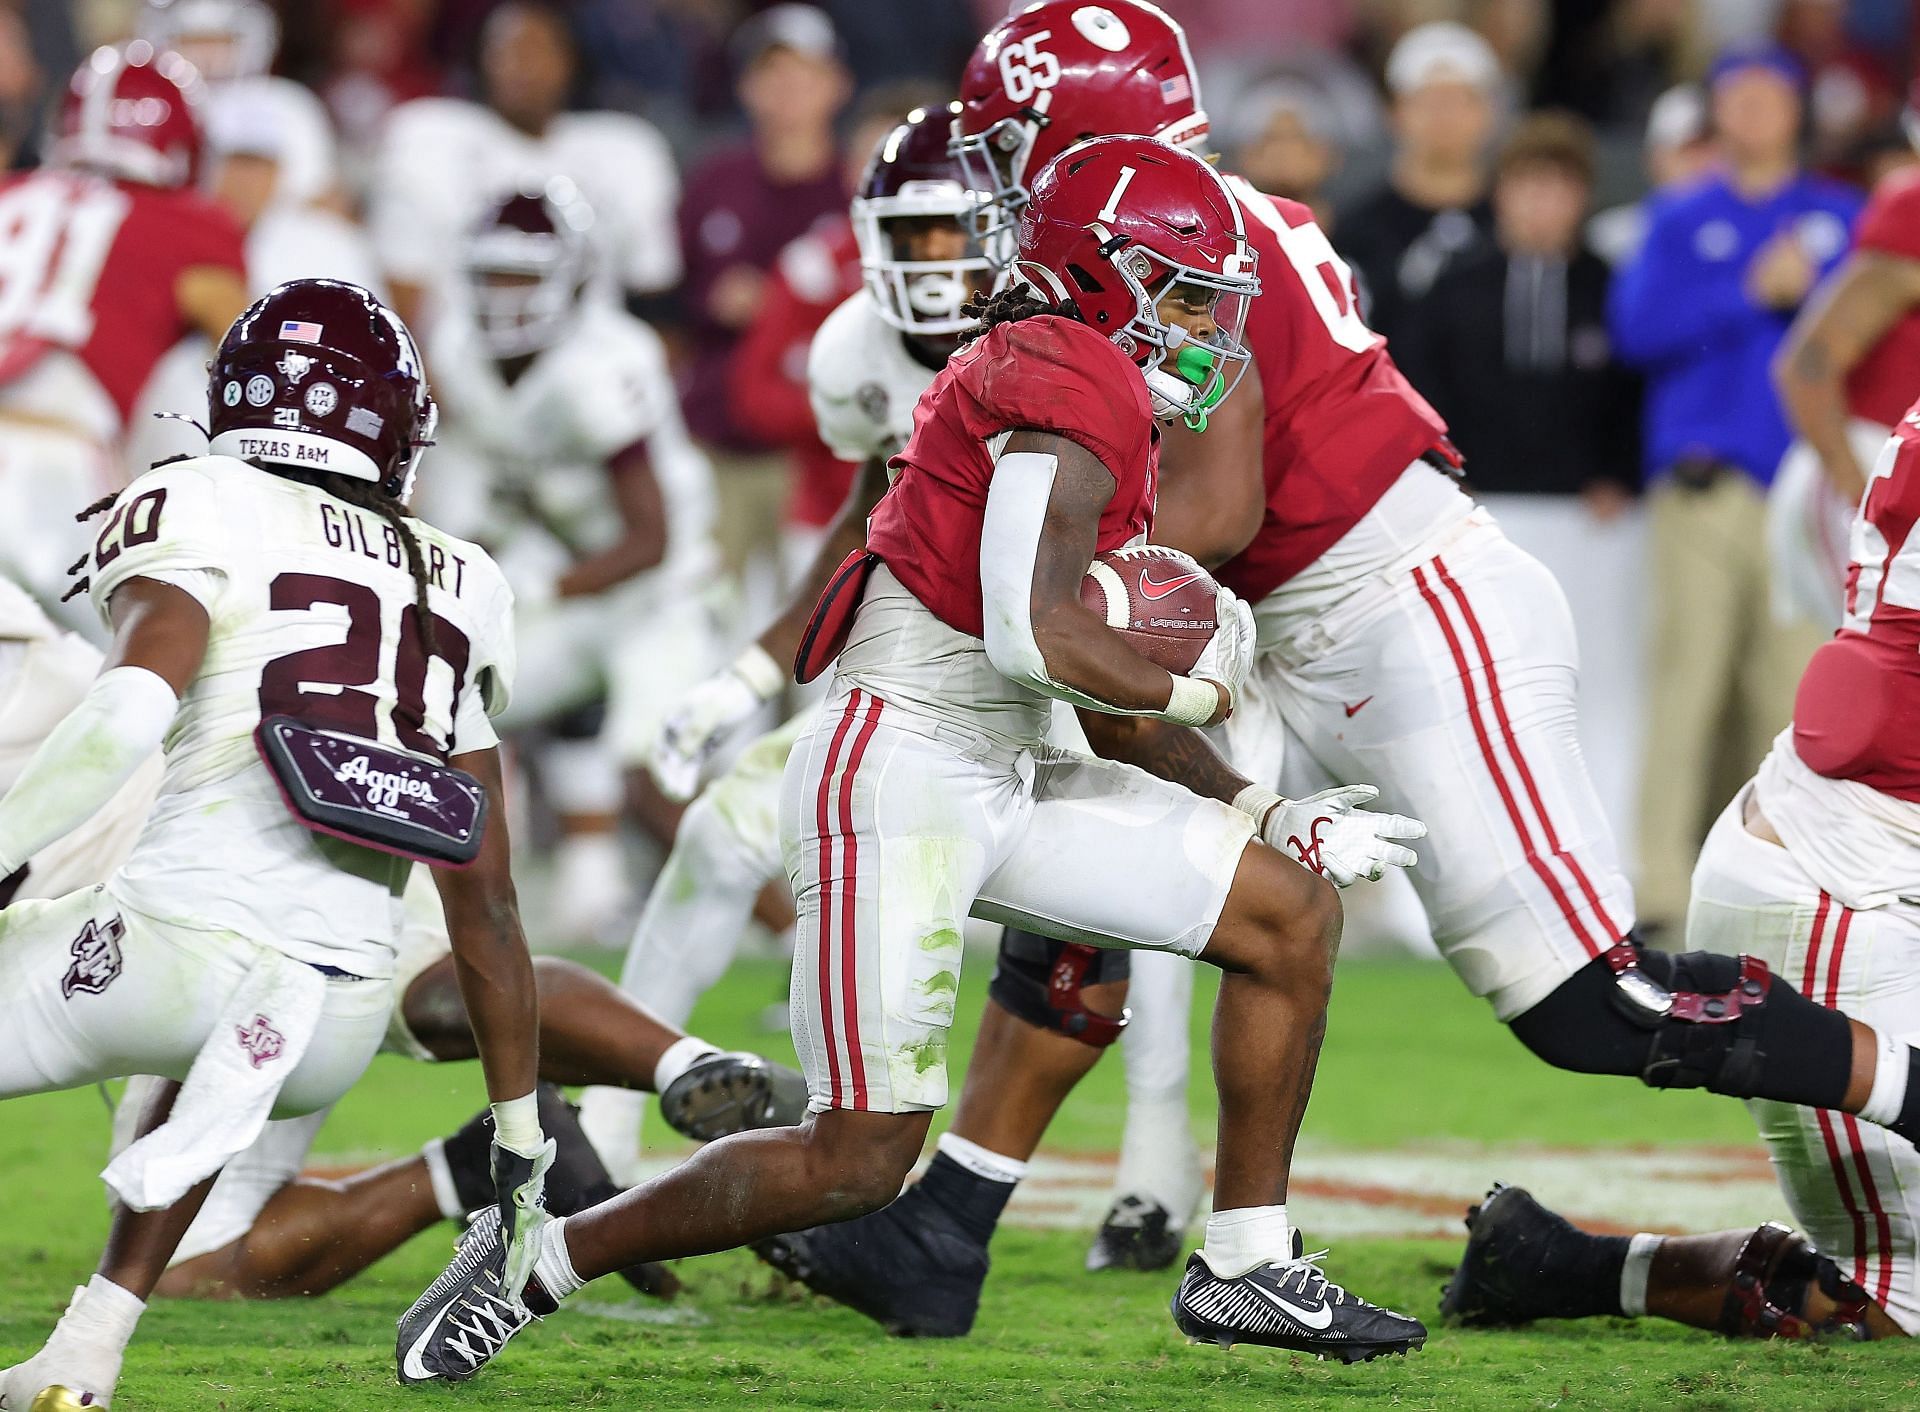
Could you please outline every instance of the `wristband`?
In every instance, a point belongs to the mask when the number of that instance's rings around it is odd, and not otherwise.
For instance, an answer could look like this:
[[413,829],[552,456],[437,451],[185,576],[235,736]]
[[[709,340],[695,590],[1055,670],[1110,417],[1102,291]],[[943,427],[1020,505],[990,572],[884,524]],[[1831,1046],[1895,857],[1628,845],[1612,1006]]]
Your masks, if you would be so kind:
[[748,645],[731,664],[731,668],[761,701],[768,701],[781,693],[785,686],[785,677],[780,667],[771,656],[758,642]]
[[1288,803],[1284,796],[1262,786],[1249,784],[1238,792],[1232,801],[1232,807],[1251,816],[1259,827],[1264,829],[1267,815],[1274,807]]
[[519,1098],[490,1105],[495,1125],[495,1141],[500,1147],[523,1157],[536,1157],[544,1143],[536,1094],[531,1092]]
[[1170,696],[1167,706],[1161,714],[1163,718],[1174,723],[1198,727],[1203,727],[1212,723],[1220,708],[1219,687],[1210,679],[1173,675]]

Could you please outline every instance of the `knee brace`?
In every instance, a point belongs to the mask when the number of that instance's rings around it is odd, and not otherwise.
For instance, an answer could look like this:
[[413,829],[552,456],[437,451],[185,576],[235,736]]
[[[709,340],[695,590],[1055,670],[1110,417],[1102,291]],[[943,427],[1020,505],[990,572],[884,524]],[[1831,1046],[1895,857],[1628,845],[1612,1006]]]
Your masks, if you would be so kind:
[[[1835,1335],[1862,1340],[1872,1337],[1866,1315],[1872,1300],[1861,1287],[1842,1275],[1832,1259],[1819,1253],[1803,1235],[1777,1223],[1766,1223],[1751,1233],[1741,1247],[1719,1320],[1719,1332],[1730,1337],[1802,1339]],[[1831,1312],[1816,1322],[1807,1317],[1809,1296],[1815,1288],[1833,1304]]]
[[1602,956],[1614,978],[1613,1004],[1629,1021],[1651,1032],[1651,1041],[1640,1076],[1648,1086],[1658,1088],[1705,1088],[1717,1093],[1746,1097],[1756,1092],[1765,1058],[1762,1012],[1767,1005],[1774,980],[1765,963],[1754,957],[1692,952],[1670,957],[1621,943]]
[[989,996],[1015,1017],[1040,1028],[1053,1030],[1097,1049],[1111,1045],[1127,1025],[1129,1010],[1115,1018],[1088,1009],[1082,993],[1085,987],[1128,979],[1129,957],[1126,951],[1060,941],[1009,928],[1003,936],[995,972],[989,987]]

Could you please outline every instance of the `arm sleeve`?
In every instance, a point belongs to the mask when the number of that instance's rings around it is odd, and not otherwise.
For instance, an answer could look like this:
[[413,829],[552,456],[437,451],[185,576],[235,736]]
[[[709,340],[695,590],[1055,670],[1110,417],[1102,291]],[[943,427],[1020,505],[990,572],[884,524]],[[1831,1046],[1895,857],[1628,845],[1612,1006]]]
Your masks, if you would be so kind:
[[1719,271],[1697,259],[1690,248],[1691,233],[1669,208],[1656,209],[1646,243],[1637,257],[1617,275],[1609,292],[1608,323],[1621,360],[1644,369],[1690,355],[1705,345],[1738,342],[1776,316],[1748,302],[1739,271]]
[[91,817],[114,796],[147,758],[159,749],[178,709],[178,698],[164,679],[142,667],[122,666],[99,675],[78,704],[45,739],[0,803],[0,877],[12,873],[49,845],[59,841]]
[[186,462],[153,469],[132,483],[109,510],[90,555],[90,597],[103,625],[111,631],[110,602],[114,591],[132,577],[145,577],[167,582],[193,595],[212,616],[217,610],[227,581],[228,555],[217,539],[221,522],[215,486]]

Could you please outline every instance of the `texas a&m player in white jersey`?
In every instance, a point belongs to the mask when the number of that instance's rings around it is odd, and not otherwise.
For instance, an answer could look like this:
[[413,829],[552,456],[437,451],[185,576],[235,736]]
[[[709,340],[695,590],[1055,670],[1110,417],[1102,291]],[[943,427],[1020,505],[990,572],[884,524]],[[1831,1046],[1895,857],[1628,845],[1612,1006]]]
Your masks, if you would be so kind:
[[121,49],[100,48],[77,70],[62,101],[45,167],[0,181],[0,571],[28,589],[65,626],[90,634],[99,631],[91,613],[59,606],[68,569],[87,542],[71,511],[125,482],[114,454],[140,391],[169,348],[191,331],[217,340],[247,303],[241,230],[229,215],[194,189],[203,160],[202,84],[188,63],[137,40]]
[[[672,702],[717,663],[706,591],[714,562],[712,468],[685,430],[662,343],[652,329],[620,307],[592,243],[595,217],[571,181],[559,179],[501,198],[474,229],[464,252],[461,307],[439,323],[432,345],[437,390],[444,410],[443,442],[423,491],[440,516],[492,547],[516,594],[523,681],[502,730],[541,724],[554,728],[542,775],[564,829],[557,886],[562,930],[593,934],[622,913],[627,880],[615,830],[624,795],[643,826],[663,843],[672,834],[674,814],[639,772],[625,790],[622,771],[637,766]],[[605,701],[605,722],[579,715]]]
[[[716,751],[782,693],[805,621],[830,571],[864,542],[865,521],[887,486],[886,461],[907,442],[919,397],[975,322],[961,307],[991,284],[990,266],[969,234],[974,200],[945,151],[948,108],[917,109],[876,147],[851,206],[865,286],[837,307],[815,335],[808,356],[808,391],[821,438],[836,455],[859,466],[845,505],[785,612],[729,666],[685,694],[657,734],[647,764],[670,798],[691,798]],[[685,1024],[697,1000],[729,967],[761,888],[783,876],[776,807],[791,745],[812,716],[808,710],[753,742],[692,801],[629,944],[621,987],[671,1024]],[[588,1089],[581,1102],[582,1124],[617,1176],[635,1174],[644,1095],[625,1090]]]
[[137,1317],[212,1177],[275,1116],[296,1116],[331,1103],[356,1079],[385,1036],[402,888],[413,858],[469,866],[435,869],[475,1031],[490,1041],[487,1079],[498,1122],[500,1194],[516,1229],[537,1199],[551,1148],[542,1139],[536,1103],[532,971],[515,913],[495,734],[487,717],[505,704],[513,676],[510,592],[485,552],[406,516],[403,506],[435,416],[411,336],[390,312],[353,285],[304,280],[271,292],[234,323],[209,369],[210,454],[154,468],[112,502],[89,559],[88,592],[115,639],[107,667],[0,799],[0,875],[10,874],[105,805],[157,748],[167,755],[161,791],[133,852],[104,885],[0,911],[0,1097],[147,1073],[172,1082],[105,1177],[122,1200],[108,1254],[38,1355],[0,1375],[0,1405],[12,1411],[106,1405]]
[[1798,687],[1793,721],[1710,832],[1693,873],[1687,942],[1705,950],[1744,953],[1887,1036],[1863,1123],[1850,1113],[1755,1099],[1749,1103],[1801,1235],[1777,1224],[1705,1236],[1608,1238],[1577,1230],[1517,1188],[1498,1188],[1470,1215],[1471,1239],[1442,1307],[1464,1322],[1502,1325],[1573,1314],[1658,1315],[1737,1336],[1920,1336],[1920,1155],[1909,1140],[1883,1127],[1899,1106],[1886,1079],[1900,1071],[1901,1040],[1920,1033],[1920,537],[1920,408],[1917,403],[1898,424],[1875,460],[1852,531],[1841,627],[1812,657]]

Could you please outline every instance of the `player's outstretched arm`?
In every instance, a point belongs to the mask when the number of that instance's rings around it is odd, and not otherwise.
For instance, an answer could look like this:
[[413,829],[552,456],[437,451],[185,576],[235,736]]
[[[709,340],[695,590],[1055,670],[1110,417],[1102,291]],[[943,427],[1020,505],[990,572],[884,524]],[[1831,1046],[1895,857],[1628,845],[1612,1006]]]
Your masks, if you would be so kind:
[[609,457],[605,468],[622,521],[622,536],[609,546],[574,563],[559,579],[555,587],[559,597],[593,596],[659,565],[667,555],[669,530],[665,500],[645,442],[641,440]]
[[1044,693],[1095,711],[1159,717],[1202,726],[1225,718],[1251,653],[1250,635],[1236,616],[1223,611],[1219,637],[1245,638],[1217,674],[1177,677],[1143,657],[1080,600],[1080,584],[1096,551],[1099,517],[1115,491],[1116,479],[1095,455],[1074,441],[1052,433],[1024,430],[1011,433],[997,460],[983,521],[980,560],[986,649],[997,670]]
[[1856,502],[1865,488],[1867,467],[1862,467],[1849,442],[1846,384],[1849,373],[1895,323],[1920,302],[1920,261],[1867,250],[1854,253],[1797,316],[1775,360],[1774,380],[1795,430],[1813,447],[1835,491]]
[[473,1031],[495,1120],[494,1174],[504,1230],[509,1233],[506,1297],[517,1299],[536,1254],[528,1237],[537,1229],[545,1174],[554,1157],[554,1144],[542,1134],[535,1093],[538,1076],[538,1000],[533,968],[519,914],[511,871],[506,802],[497,747],[453,756],[449,763],[479,780],[489,795],[488,817],[480,854],[466,870],[435,869],[434,877],[443,905],[461,993]]
[[183,694],[198,673],[206,651],[209,629],[207,610],[185,590],[154,580],[135,576],[115,589],[109,606],[116,636],[101,673],[66,718],[49,734],[0,803],[0,877],[8,876],[46,847],[64,837],[108,803],[145,760],[160,748]]
[[888,486],[884,458],[868,458],[856,475],[847,499],[808,571],[795,588],[787,607],[735,661],[691,690],[665,722],[649,756],[649,768],[663,793],[676,800],[688,800],[697,792],[705,765],[731,734],[782,691],[812,610],[834,571],[851,554],[865,546],[867,520]]

